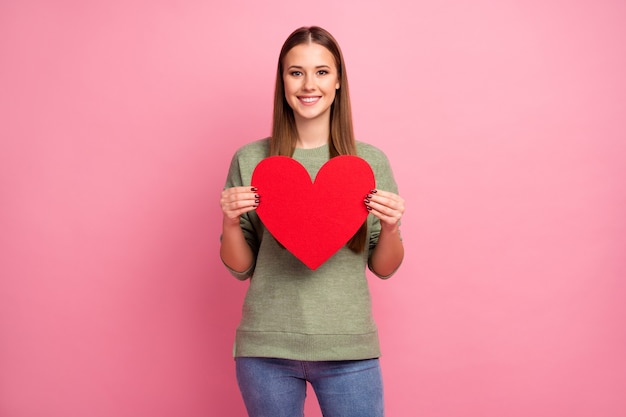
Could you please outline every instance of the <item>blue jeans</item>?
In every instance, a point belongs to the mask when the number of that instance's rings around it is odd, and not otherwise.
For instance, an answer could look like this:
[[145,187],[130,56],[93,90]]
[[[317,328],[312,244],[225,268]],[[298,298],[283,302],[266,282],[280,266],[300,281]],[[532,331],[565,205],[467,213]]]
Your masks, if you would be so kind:
[[238,357],[236,361],[236,371],[237,379],[249,417],[303,417],[307,380],[314,390],[324,417],[384,417],[383,392],[381,371],[378,359],[347,361],[302,361],[270,358]]

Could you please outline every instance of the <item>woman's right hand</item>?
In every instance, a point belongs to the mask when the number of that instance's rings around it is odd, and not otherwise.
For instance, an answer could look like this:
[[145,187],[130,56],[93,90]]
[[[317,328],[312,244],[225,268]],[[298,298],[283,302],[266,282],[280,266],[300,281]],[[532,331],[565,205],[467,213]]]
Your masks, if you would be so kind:
[[245,186],[226,188],[221,194],[220,204],[224,215],[224,222],[228,222],[232,224],[239,224],[239,217],[243,214],[257,208],[260,201],[260,196],[255,187]]

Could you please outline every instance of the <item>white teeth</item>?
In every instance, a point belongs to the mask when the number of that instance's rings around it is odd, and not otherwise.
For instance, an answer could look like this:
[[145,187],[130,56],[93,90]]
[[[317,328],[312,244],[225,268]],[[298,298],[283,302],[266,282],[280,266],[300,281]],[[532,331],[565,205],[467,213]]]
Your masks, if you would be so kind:
[[302,100],[302,101],[306,103],[310,103],[316,101],[317,99],[318,98],[310,97],[304,97],[300,99]]

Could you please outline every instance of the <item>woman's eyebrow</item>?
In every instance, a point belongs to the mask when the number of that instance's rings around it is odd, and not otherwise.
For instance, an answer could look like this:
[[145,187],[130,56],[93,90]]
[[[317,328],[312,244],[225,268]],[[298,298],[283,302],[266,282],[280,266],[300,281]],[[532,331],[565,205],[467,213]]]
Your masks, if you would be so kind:
[[[298,65],[292,65],[287,68],[288,69],[302,69],[305,67]],[[324,65],[319,65],[315,66],[316,69],[323,68],[330,68],[330,65],[322,64]]]

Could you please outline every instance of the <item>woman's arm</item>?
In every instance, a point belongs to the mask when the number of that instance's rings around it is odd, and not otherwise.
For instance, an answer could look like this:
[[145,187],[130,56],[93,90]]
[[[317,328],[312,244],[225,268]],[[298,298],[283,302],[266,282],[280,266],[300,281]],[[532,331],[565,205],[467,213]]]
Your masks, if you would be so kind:
[[379,190],[374,190],[365,198],[365,203],[369,211],[375,216],[380,219],[381,230],[378,238],[378,242],[371,255],[370,262],[370,266],[377,275],[384,277],[391,275],[400,265],[404,256],[404,248],[400,235],[399,226],[400,220],[405,210],[404,199],[398,195],[390,192]]
[[251,267],[254,261],[254,255],[244,236],[243,232],[240,225],[240,216],[245,213],[255,209],[258,205],[259,201],[259,197],[254,187],[234,187],[226,189],[222,192],[220,202],[223,213],[223,221],[220,254],[222,261],[230,268],[235,271],[241,272],[245,271]]

